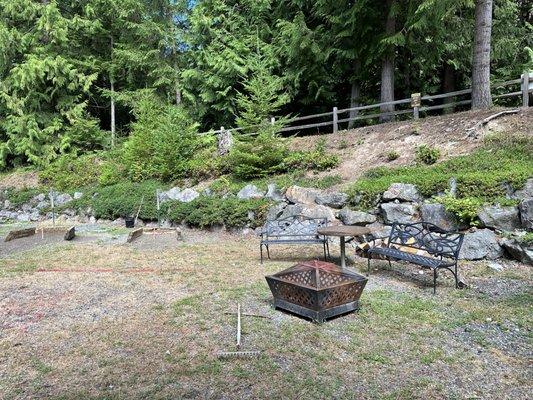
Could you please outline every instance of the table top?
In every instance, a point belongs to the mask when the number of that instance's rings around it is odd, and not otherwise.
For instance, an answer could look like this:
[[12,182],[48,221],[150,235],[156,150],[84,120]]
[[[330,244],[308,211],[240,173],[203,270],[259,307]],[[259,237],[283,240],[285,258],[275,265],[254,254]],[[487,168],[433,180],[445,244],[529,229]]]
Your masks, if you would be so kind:
[[345,236],[354,237],[366,235],[371,233],[370,229],[365,227],[355,226],[342,225],[340,226],[329,226],[320,228],[317,230],[318,234],[329,236],[338,236],[340,237]]

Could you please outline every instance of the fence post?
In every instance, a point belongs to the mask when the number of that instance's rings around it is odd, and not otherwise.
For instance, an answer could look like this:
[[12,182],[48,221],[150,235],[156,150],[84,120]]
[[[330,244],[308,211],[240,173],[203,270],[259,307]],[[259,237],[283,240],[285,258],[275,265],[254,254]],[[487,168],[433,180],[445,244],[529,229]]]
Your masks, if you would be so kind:
[[421,94],[419,93],[413,93],[411,96],[411,106],[413,109],[413,115],[414,119],[419,119],[419,110],[421,103]]
[[333,133],[337,133],[338,131],[338,112],[337,114],[338,109],[337,107],[333,107]]
[[529,71],[525,71],[522,76],[522,89],[523,107],[528,107],[529,105]]

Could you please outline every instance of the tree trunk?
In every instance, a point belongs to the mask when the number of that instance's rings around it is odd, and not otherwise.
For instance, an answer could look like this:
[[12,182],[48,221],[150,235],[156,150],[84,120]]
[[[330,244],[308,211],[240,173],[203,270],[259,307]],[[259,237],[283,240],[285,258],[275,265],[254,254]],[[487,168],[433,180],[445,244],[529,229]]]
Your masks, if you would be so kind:
[[[390,47],[385,53],[382,60],[381,81],[381,103],[394,101],[394,67],[395,49]],[[396,18],[392,10],[395,0],[387,0],[387,10],[388,12],[385,29],[387,36],[390,36],[395,33]],[[385,105],[380,107],[380,113],[386,113],[394,111],[394,105]],[[390,121],[393,119],[392,115],[380,115],[380,121],[383,122]]]
[[492,15],[492,0],[476,0],[475,7],[474,51],[473,56],[472,81],[472,109],[482,109],[489,108],[492,104],[490,86],[490,58]]
[[115,123],[115,110],[114,89],[114,82],[112,77],[110,75],[110,92],[111,90],[110,106],[111,122],[110,120],[111,132],[111,147],[115,147],[116,130]]
[[[354,73],[356,81],[352,82],[351,89],[350,108],[358,107],[360,104],[359,100],[360,98],[360,91],[359,76],[361,63],[358,59],[355,64]],[[356,118],[358,114],[358,110],[350,110],[349,114],[349,118]],[[355,121],[350,120],[348,124],[348,129],[352,129],[355,125]]]
[[[115,145],[116,132],[115,111],[115,104],[114,93],[115,95],[114,86],[114,77],[112,72],[109,73],[110,87],[110,93],[111,91],[110,100],[110,118],[111,140],[111,145],[114,149]],[[110,39],[110,50],[111,52],[110,59],[113,60],[113,49],[114,45],[113,36]]]
[[[449,64],[445,62],[443,73],[443,82],[442,87],[443,93],[447,93],[455,91],[455,69]],[[447,97],[443,99],[443,104],[447,104],[455,102],[455,97]],[[450,107],[444,108],[444,114],[454,113],[454,106]]]

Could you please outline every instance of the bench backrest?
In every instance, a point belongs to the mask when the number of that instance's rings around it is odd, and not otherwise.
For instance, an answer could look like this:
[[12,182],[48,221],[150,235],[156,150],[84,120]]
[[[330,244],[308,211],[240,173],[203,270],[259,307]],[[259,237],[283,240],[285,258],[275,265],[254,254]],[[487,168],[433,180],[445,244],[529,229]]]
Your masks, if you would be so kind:
[[398,245],[423,250],[434,256],[439,256],[456,259],[458,258],[464,235],[461,233],[446,231],[433,224],[426,222],[420,222],[411,224],[393,223],[387,246]]
[[266,222],[263,231],[266,236],[277,237],[283,236],[284,237],[316,237],[318,229],[323,226],[326,226],[328,222],[326,218],[308,218],[300,215],[278,220],[270,220]]

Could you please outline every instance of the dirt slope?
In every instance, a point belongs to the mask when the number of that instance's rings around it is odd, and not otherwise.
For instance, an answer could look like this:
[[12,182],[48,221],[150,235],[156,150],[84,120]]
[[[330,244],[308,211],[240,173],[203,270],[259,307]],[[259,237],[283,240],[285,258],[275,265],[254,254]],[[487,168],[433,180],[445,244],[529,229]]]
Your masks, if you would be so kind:
[[[502,110],[496,109],[481,111],[471,111],[441,116],[424,118],[417,121],[405,121],[369,126],[347,131],[342,131],[335,135],[327,134],[295,138],[291,140],[291,146],[294,150],[312,149],[321,138],[325,138],[328,151],[339,155],[341,162],[336,169],[319,174],[319,176],[339,174],[345,181],[353,181],[367,170],[374,167],[386,165],[391,167],[412,164],[417,146],[424,144],[437,147],[441,150],[441,159],[469,153],[482,144],[482,136],[488,132],[502,132],[525,133],[533,135],[533,108],[519,110],[518,114],[505,115],[489,122],[476,138],[467,138],[468,130],[481,120]],[[387,161],[387,155],[391,150],[398,153],[400,157],[393,161]]]

